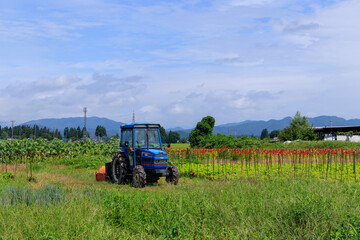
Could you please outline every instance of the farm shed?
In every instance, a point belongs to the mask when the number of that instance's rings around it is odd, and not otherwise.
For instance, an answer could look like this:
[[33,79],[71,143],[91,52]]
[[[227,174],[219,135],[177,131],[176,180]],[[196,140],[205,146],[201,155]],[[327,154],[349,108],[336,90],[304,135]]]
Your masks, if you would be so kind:
[[324,140],[326,141],[330,141],[335,140],[341,141],[360,142],[360,126],[332,126],[328,127],[324,126],[326,127],[314,127],[315,133],[316,133],[320,136],[324,136]]

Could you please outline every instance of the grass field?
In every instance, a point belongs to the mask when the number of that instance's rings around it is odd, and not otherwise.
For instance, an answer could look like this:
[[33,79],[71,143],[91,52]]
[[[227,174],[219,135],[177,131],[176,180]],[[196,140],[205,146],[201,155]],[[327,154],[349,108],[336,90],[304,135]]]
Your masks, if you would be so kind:
[[169,185],[162,178],[158,184],[149,185],[142,189],[136,189],[128,185],[119,185],[95,181],[94,170],[74,168],[62,165],[53,165],[41,163],[34,166],[37,183],[26,182],[26,170],[20,166],[15,179],[4,180],[0,181],[0,239],[97,239],[101,238],[130,239],[328,239],[358,239],[360,231],[360,187],[358,183],[348,183],[298,179],[286,180],[259,180],[248,178],[244,180],[223,180],[211,181],[204,179],[182,177],[178,186]]
[[190,144],[188,143],[172,143],[170,149],[176,150],[180,150],[189,148],[190,146]]

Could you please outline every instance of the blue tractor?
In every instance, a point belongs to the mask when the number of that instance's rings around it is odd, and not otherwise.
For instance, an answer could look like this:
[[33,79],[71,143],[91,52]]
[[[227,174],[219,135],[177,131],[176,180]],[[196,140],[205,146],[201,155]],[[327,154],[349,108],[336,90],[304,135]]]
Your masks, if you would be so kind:
[[121,126],[121,136],[120,149],[123,151],[116,152],[113,156],[112,161],[105,165],[107,178],[113,182],[119,184],[127,182],[132,182],[134,186],[140,188],[145,187],[145,183],[154,183],[158,181],[160,177],[166,177],[166,181],[176,185],[179,179],[179,173],[176,166],[168,162],[168,154],[163,150],[160,132],[160,125],[143,122],[139,122]]

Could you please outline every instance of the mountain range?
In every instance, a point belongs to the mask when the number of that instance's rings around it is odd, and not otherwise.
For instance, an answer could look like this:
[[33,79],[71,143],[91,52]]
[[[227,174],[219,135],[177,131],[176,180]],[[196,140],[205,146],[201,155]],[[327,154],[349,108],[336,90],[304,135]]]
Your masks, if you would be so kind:
[[[221,134],[237,136],[247,135],[248,136],[255,136],[259,137],[263,129],[267,129],[269,133],[274,130],[281,130],[287,126],[288,126],[291,119],[291,117],[286,117],[280,120],[276,120],[272,119],[267,121],[256,121],[248,120],[243,122],[223,124],[215,126],[213,132],[214,135],[221,133]],[[343,118],[335,116],[318,116],[320,117],[308,118],[309,122],[315,127],[336,126],[360,126],[360,119],[353,119],[347,120]],[[178,129],[175,131],[179,132],[181,137],[188,137],[188,136],[192,129]]]
[[[218,125],[214,127],[213,134],[221,134],[238,136],[247,135],[260,136],[262,130],[266,128],[269,133],[274,130],[280,130],[289,125],[290,117],[286,117],[279,120],[272,119],[267,121],[254,121],[250,120],[239,122]],[[46,127],[52,129],[57,128],[62,134],[65,127],[72,127],[76,128],[80,125],[81,129],[84,125],[84,117],[73,117],[69,118],[32,120],[18,125],[25,125],[32,126],[35,124],[41,127]],[[119,131],[120,126],[124,124],[124,123],[111,120],[107,118],[91,117],[87,117],[86,122],[88,131],[94,137],[95,130],[98,125],[104,126],[106,128],[108,136],[115,136]],[[335,116],[318,116],[320,117],[308,118],[310,123],[315,127],[334,126],[360,126],[360,119],[353,119],[347,120],[343,118]],[[181,137],[187,137],[192,129],[186,129],[179,127],[166,129],[169,130],[179,132]]]

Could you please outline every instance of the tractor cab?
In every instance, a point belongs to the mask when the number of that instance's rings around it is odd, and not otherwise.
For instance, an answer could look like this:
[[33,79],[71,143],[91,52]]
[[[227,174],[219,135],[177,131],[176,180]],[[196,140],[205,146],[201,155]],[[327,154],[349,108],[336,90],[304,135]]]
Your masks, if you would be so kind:
[[127,180],[131,179],[135,187],[144,187],[146,182],[157,182],[159,178],[164,176],[168,182],[171,182],[177,184],[179,177],[178,170],[175,165],[168,164],[168,157],[166,152],[162,149],[162,145],[159,124],[153,124],[145,122],[139,122],[121,126],[121,134],[120,149],[123,151],[115,153],[112,162],[106,165],[106,172],[110,172],[108,176],[114,182],[121,183]]

